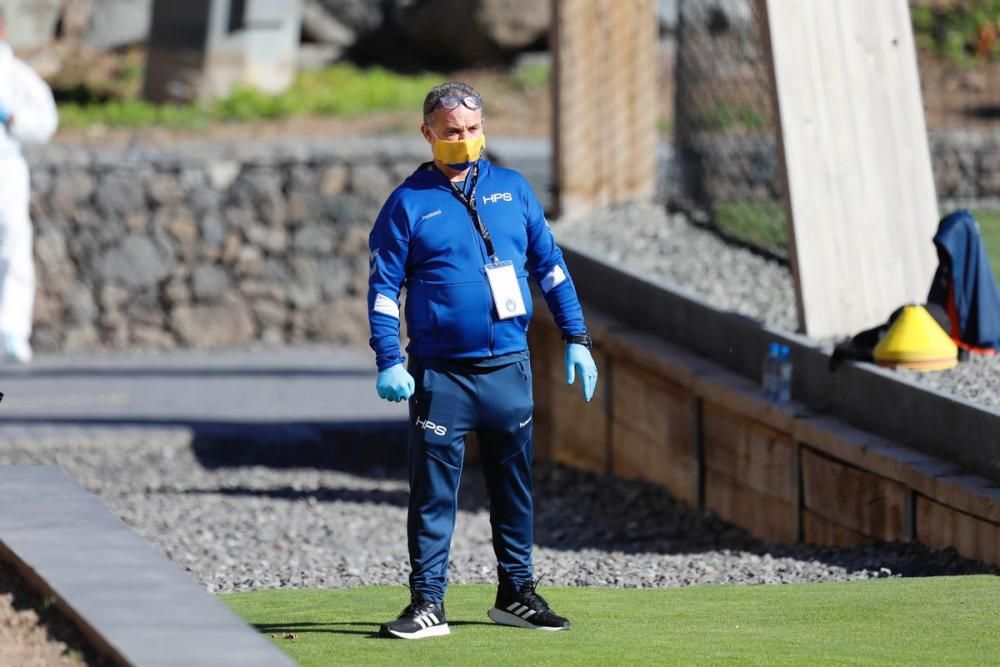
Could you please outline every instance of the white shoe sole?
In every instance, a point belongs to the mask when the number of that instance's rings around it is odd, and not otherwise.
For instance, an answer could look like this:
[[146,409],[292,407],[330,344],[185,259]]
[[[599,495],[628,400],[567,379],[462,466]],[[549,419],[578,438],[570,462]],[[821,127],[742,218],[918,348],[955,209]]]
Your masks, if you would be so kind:
[[411,633],[403,633],[394,631],[390,629],[386,628],[387,632],[394,637],[402,639],[420,639],[441,636],[445,636],[450,634],[450,629],[447,623],[433,626]]
[[531,623],[513,614],[494,607],[487,612],[489,618],[498,624],[534,630],[551,631],[561,631],[569,628],[539,626]]

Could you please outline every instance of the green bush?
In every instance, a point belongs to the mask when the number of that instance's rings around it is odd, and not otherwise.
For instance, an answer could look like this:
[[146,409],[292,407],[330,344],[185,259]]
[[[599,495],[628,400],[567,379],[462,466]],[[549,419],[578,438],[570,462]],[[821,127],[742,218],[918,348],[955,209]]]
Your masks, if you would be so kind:
[[332,116],[356,116],[377,111],[408,109],[417,112],[428,89],[442,80],[437,75],[425,74],[410,76],[397,74],[380,68],[360,69],[350,65],[336,65],[322,70],[301,72],[287,92],[271,96],[247,86],[237,87],[228,98],[206,105],[155,105],[137,98],[85,103],[67,103],[60,105],[61,124],[65,127],[82,127],[94,124],[121,127],[163,126],[188,128],[205,126],[213,121],[242,122],[309,115]]
[[1000,61],[1000,0],[961,0],[952,3],[946,8],[924,4],[911,6],[911,18],[917,43],[920,47],[945,57],[958,65],[965,67],[980,61]]

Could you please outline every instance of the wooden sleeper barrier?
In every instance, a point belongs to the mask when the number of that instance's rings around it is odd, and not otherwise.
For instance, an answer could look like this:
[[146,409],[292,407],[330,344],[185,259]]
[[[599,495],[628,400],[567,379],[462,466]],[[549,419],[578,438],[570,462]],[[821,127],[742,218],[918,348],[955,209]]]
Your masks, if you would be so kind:
[[566,387],[563,371],[564,344],[544,305],[539,302],[530,332],[534,377],[536,456],[583,469],[663,485],[680,501],[705,509],[763,539],[777,543],[799,542],[844,547],[880,541],[916,541],[938,548],[952,547],[967,558],[1000,565],[1000,489],[990,479],[962,473],[956,465],[812,412],[799,404],[777,405],[766,401],[756,384],[718,365],[647,334],[637,333],[588,306],[586,310],[601,380],[591,404],[581,400],[579,386]]

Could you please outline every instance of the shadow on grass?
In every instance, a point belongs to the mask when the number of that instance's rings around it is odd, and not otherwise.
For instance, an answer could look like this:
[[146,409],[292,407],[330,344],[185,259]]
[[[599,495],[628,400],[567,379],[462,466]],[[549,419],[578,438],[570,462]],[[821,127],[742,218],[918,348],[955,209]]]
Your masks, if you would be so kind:
[[[268,623],[252,624],[258,631],[264,634],[286,633],[301,634],[328,634],[361,635],[374,639],[387,639],[379,634],[380,623],[351,621],[345,622],[315,623],[311,622],[289,623]],[[451,627],[472,626],[490,626],[503,627],[491,622],[479,621],[449,620],[447,624]],[[367,630],[353,628],[368,628]]]

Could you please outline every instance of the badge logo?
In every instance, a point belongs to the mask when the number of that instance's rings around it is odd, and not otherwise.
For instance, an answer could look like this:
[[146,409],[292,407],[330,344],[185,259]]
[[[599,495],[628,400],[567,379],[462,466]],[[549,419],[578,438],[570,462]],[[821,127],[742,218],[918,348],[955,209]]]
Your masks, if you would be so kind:
[[494,203],[499,201],[512,202],[513,198],[510,192],[499,192],[483,196],[483,204]]
[[511,299],[506,299],[505,306],[508,312],[515,312],[517,304],[516,304],[515,300]]

